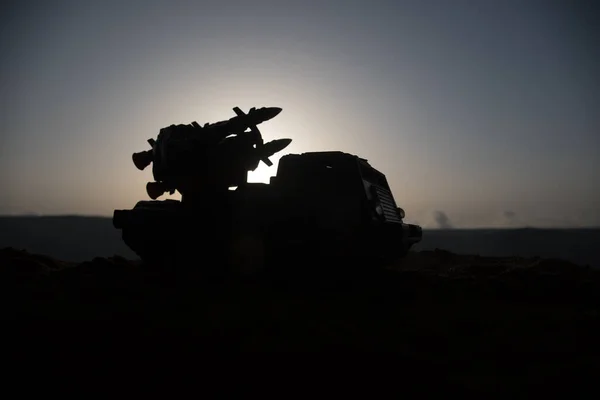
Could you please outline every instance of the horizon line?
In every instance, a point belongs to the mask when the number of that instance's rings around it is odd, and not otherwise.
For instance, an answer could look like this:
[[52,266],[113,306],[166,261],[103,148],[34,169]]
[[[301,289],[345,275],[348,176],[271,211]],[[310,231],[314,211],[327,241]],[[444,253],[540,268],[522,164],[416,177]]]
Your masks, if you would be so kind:
[[[528,225],[522,226],[500,226],[478,227],[452,227],[448,228],[434,227],[422,227],[423,230],[448,231],[471,230],[524,230],[528,229],[535,230],[596,230],[600,229],[600,225],[598,226],[553,226],[543,227]],[[112,216],[103,215],[67,214],[48,214],[26,213],[21,214],[0,214],[0,218],[74,218],[105,219],[112,219]]]

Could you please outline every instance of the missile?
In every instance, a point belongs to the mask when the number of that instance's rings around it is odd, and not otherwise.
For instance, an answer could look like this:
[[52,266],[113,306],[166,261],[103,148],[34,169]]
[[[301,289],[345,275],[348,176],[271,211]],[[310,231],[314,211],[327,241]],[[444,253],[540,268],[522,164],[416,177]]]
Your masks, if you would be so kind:
[[169,190],[168,189],[163,183],[159,182],[148,182],[146,186],[146,190],[149,197],[153,200],[155,200]]
[[276,107],[251,108],[247,115],[238,107],[234,107],[233,110],[237,115],[227,120],[217,122],[210,124],[205,124],[203,129],[220,128],[226,127],[228,132],[233,133],[240,133],[246,130],[245,129],[254,127],[275,117],[282,111],[282,108]]
[[[257,149],[259,153],[259,160],[264,162],[268,166],[272,166],[273,164],[268,157],[276,152],[281,150],[289,145],[289,141],[278,150],[277,149],[283,142],[274,143],[267,150],[263,149],[264,146],[261,134],[257,127],[259,123],[264,122],[277,116],[282,110],[282,108],[276,107],[270,107],[257,109],[252,107],[246,115],[239,107],[234,107],[233,110],[236,114],[238,118],[242,118],[245,123],[243,130],[249,128],[257,140]],[[269,154],[272,149],[274,151]]]
[[135,166],[140,170],[144,170],[153,160],[153,155],[152,150],[147,150],[149,151],[144,151],[135,153],[132,155],[132,159]]
[[292,141],[292,139],[284,138],[286,139],[278,139],[256,147],[258,155],[259,160],[264,162],[269,167],[274,164],[269,160],[269,157],[287,147]]
[[259,148],[259,157],[261,158],[265,157],[269,157],[278,152],[286,148],[293,140],[285,137],[284,139],[277,139],[266,143]]
[[264,107],[257,109],[252,107],[247,114],[243,114],[239,108],[240,107],[235,107],[233,112],[236,112],[237,116],[243,119],[248,127],[255,126],[267,121],[273,118],[279,114],[282,110],[282,108],[276,107]]
[[249,128],[254,132],[257,128],[256,126],[273,118],[279,114],[282,110],[282,108],[276,107],[251,108],[247,114],[242,111],[239,107],[234,107],[233,110],[237,115],[224,123],[231,125],[231,130],[236,132],[238,131],[242,132]]
[[201,131],[205,131],[204,135],[208,135],[207,140],[208,143],[217,143],[230,135],[242,134],[246,129],[250,128],[253,134],[260,138],[260,134],[256,126],[277,116],[283,110],[278,107],[264,107],[259,109],[251,108],[247,115],[238,107],[234,107],[233,109],[237,115],[227,120],[212,123],[208,123],[201,127]]

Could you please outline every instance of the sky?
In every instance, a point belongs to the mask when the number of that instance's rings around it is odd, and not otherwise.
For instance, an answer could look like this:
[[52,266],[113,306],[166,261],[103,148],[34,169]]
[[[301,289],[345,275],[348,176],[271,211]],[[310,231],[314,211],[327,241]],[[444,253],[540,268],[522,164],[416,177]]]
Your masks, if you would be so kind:
[[249,176],[251,181],[264,181],[276,174],[277,162],[283,154],[337,150],[359,155],[386,175],[398,204],[406,210],[406,221],[429,227],[600,227],[600,8],[595,1],[394,0],[244,1],[30,1],[2,2],[0,78],[0,214],[67,214],[112,216],[113,210],[132,208],[138,200],[148,200],[144,185],[152,179],[151,169],[136,170],[130,154],[149,149],[147,141],[167,125],[214,122],[234,117],[232,107],[282,107],[282,113],[259,127],[266,141],[289,136],[294,142],[271,160],[276,164],[270,168],[263,164]]

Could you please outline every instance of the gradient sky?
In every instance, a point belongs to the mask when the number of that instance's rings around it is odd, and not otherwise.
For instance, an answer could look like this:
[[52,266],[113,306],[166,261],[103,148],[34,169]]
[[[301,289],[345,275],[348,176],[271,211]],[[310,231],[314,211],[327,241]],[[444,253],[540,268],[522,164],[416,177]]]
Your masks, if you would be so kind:
[[[590,1],[447,1],[266,1],[85,1],[26,1],[2,3],[0,123],[0,214],[78,214],[111,216],[114,209],[132,208],[137,200],[146,199],[145,182],[152,180],[150,168],[141,172],[132,165],[131,153],[148,149],[147,140],[172,123],[213,122],[233,117],[232,107],[277,106],[284,109],[278,117],[260,126],[266,140],[290,136],[294,141],[283,153],[328,150],[339,150],[358,154],[386,174],[399,204],[407,210],[407,221],[430,227],[560,226],[600,226],[600,46],[598,2]],[[277,163],[271,168],[261,165],[250,179],[260,182],[275,174]]]

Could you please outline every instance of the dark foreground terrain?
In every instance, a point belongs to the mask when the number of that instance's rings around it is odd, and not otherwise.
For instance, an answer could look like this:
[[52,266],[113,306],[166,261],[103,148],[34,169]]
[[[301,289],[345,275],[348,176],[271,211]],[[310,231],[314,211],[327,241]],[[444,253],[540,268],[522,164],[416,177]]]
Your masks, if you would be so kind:
[[394,352],[395,358],[380,361],[403,389],[411,387],[423,392],[438,391],[448,394],[452,391],[486,394],[513,393],[544,393],[561,389],[569,393],[596,388],[580,384],[595,382],[600,361],[600,271],[558,260],[531,258],[499,258],[458,255],[441,250],[414,252],[399,264],[382,271],[338,273],[333,274],[290,272],[208,282],[160,275],[149,271],[138,262],[119,258],[98,258],[82,263],[69,263],[11,248],[4,248],[0,252],[3,334],[10,337],[12,350],[20,354],[33,348],[87,351],[91,349],[112,354],[135,349],[155,355],[169,353],[193,355],[215,351],[332,351],[341,350]]

